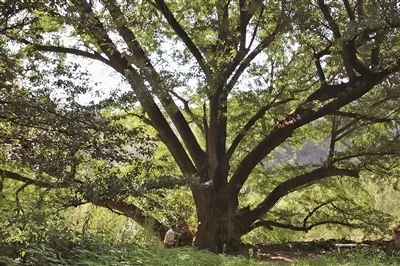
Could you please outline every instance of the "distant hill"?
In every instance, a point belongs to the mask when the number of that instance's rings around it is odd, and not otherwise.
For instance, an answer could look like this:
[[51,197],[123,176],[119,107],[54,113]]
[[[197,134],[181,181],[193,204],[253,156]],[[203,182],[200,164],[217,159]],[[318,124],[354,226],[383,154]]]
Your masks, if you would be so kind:
[[294,162],[300,165],[315,164],[322,164],[322,162],[326,160],[328,151],[329,143],[330,140],[328,140],[322,145],[324,146],[318,145],[310,141],[306,140],[303,145],[302,149],[294,149],[291,147],[285,147],[285,151],[273,151],[274,160],[270,162],[263,162],[264,167],[268,168],[274,166],[278,164],[285,163],[294,159],[295,158]]

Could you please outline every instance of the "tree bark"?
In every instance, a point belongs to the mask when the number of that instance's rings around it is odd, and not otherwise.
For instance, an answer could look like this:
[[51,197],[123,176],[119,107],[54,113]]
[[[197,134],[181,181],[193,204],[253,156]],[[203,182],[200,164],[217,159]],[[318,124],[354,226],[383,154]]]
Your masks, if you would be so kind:
[[134,205],[128,203],[115,201],[111,199],[105,199],[100,201],[90,202],[100,207],[108,208],[113,211],[121,214],[132,219],[136,222],[141,226],[149,229],[161,240],[163,240],[164,236],[168,229],[166,226],[151,216],[145,214],[141,209]]
[[238,207],[237,200],[234,200],[228,197],[228,193],[225,191],[220,191],[216,193],[206,193],[206,195],[212,195],[204,199],[203,208],[198,210],[198,226],[196,236],[195,246],[201,249],[209,250],[209,251],[217,253],[233,251],[237,249],[241,242],[240,238],[241,236],[237,231],[235,226],[236,212]]

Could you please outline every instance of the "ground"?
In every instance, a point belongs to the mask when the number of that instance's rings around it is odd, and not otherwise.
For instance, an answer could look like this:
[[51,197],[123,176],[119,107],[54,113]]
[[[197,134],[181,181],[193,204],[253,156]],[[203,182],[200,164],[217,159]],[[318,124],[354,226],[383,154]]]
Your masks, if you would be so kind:
[[253,256],[263,260],[269,261],[282,262],[282,263],[318,257],[322,257],[331,255],[335,255],[349,251],[358,251],[362,249],[367,250],[374,250],[378,249],[383,251],[388,252],[398,249],[394,244],[394,242],[390,239],[364,240],[366,241],[358,242],[342,239],[341,240],[335,239],[326,240],[322,239],[318,240],[301,242],[290,242],[283,244],[253,245],[245,245],[244,249],[248,251],[253,252]]

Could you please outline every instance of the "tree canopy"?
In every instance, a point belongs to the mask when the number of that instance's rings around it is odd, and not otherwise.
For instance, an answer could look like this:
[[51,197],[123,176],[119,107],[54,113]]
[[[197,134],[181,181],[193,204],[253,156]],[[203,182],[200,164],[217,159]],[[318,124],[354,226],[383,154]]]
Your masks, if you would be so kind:
[[[197,227],[196,246],[220,253],[224,247],[235,248],[243,235],[259,227],[276,227],[306,231],[323,223],[368,228],[385,228],[391,217],[374,209],[370,192],[362,186],[363,182],[374,182],[382,186],[397,183],[399,155],[399,98],[398,85],[400,66],[400,7],[397,1],[253,1],[249,0],[185,1],[174,0],[118,1],[113,0],[29,1],[10,0],[1,3],[0,36],[0,130],[2,183],[21,181],[17,194],[29,185],[61,191],[56,195],[67,205],[74,206],[87,202],[106,207],[132,218],[140,224],[153,224],[152,229],[162,235],[168,226],[167,212],[159,211],[171,201],[170,190],[188,186],[195,207]],[[107,88],[98,84],[84,66],[84,60],[95,61],[115,77],[116,82]],[[319,152],[311,149],[312,144],[320,147]],[[179,205],[171,204],[171,212]],[[81,102],[91,96],[93,101]]]

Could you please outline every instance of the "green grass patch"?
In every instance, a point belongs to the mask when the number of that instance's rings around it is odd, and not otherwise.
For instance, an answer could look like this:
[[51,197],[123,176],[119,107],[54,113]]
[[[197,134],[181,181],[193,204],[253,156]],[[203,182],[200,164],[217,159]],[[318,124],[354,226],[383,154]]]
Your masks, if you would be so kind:
[[[293,260],[292,262],[286,262],[277,257],[280,249],[275,246],[275,261],[258,250],[243,250],[240,255],[215,254],[189,247],[181,248],[165,249],[154,237],[143,234],[129,238],[112,238],[108,234],[90,233],[79,233],[69,230],[53,229],[46,231],[37,231],[35,236],[41,236],[41,239],[29,237],[24,240],[12,238],[0,242],[0,266],[18,266],[22,265],[43,266],[69,265],[80,266],[124,266],[128,265],[137,266],[211,266],[217,265],[226,266],[286,265],[300,266],[311,265],[319,266],[342,265],[346,266],[357,265],[379,266],[400,265],[400,251],[380,248],[343,251],[339,254],[335,251],[322,256],[296,249],[288,249],[283,245],[283,253],[285,258]],[[268,252],[268,246],[263,248],[264,252]]]
[[[182,248],[166,249],[158,245],[147,246],[147,247],[135,244],[111,245],[104,242],[94,242],[83,241],[65,247],[63,251],[59,246],[50,246],[42,244],[27,247],[19,250],[17,258],[4,255],[0,255],[0,265],[41,265],[52,266],[58,265],[97,266],[122,266],[126,265],[151,266],[212,266],[216,265],[233,266],[277,265],[300,266],[307,265],[324,266],[339,265],[348,266],[359,265],[378,266],[400,265],[400,254],[394,251],[390,252],[385,252],[379,249],[373,250],[364,250],[352,252],[344,252],[339,254],[319,255],[315,257],[310,256],[299,258],[293,253],[294,262],[275,261],[258,259],[257,256],[250,258],[251,253],[240,256],[235,256],[223,254],[214,254],[209,252],[197,250],[193,248]],[[290,253],[285,256],[290,257]]]
[[0,262],[10,266],[19,265],[46,265],[50,266],[61,265],[94,266],[106,266],[141,265],[180,266],[197,265],[201,266],[212,265],[242,266],[243,265],[265,265],[265,263],[258,261],[251,261],[245,257],[239,256],[218,255],[203,251],[198,251],[192,248],[185,248],[165,249],[161,247],[142,247],[135,245],[127,245],[123,247],[114,247],[110,249],[94,250],[90,249],[76,248],[70,251],[63,253],[58,252],[50,247],[42,245],[26,249],[20,251],[20,256],[16,258],[12,258],[4,256],[0,256]]

